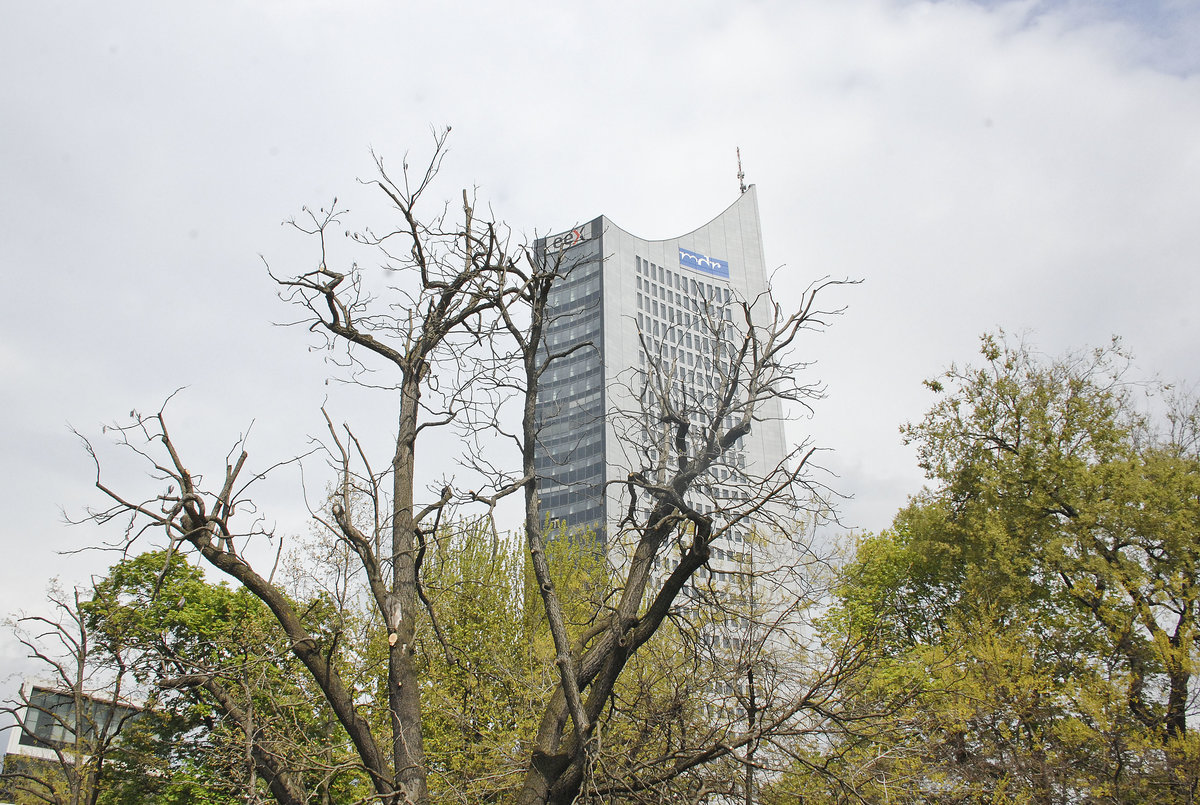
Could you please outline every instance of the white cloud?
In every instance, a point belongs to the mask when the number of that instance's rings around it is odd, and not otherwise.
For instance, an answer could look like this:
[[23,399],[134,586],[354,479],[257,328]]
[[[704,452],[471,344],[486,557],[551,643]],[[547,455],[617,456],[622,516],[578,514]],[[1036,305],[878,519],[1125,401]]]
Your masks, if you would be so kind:
[[[91,501],[89,468],[63,423],[89,429],[134,407],[151,408],[181,385],[180,421],[217,454],[254,418],[253,459],[268,462],[302,449],[327,389],[303,331],[271,328],[292,314],[276,301],[257,254],[281,268],[310,264],[312,250],[277,224],[304,204],[324,204],[335,194],[372,221],[384,218],[375,193],[352,180],[371,173],[370,145],[397,168],[408,148],[415,163],[428,152],[430,126],[455,126],[438,200],[474,185],[520,233],[553,229],[603,213],[640,236],[664,237],[690,230],[725,208],[736,191],[734,148],[740,145],[749,181],[758,183],[767,256],[793,287],[822,274],[864,278],[866,284],[838,295],[850,311],[809,347],[831,397],[803,427],[836,452],[827,460],[857,497],[846,519],[876,529],[922,482],[896,428],[928,405],[919,382],[951,361],[971,357],[979,332],[998,326],[1027,330],[1050,353],[1123,335],[1146,366],[1172,376],[1194,375],[1200,170],[1196,4],[1161,2],[1137,15],[1129,4],[1041,3],[861,2],[609,4],[603,7],[385,3],[229,4],[217,10],[116,1],[100,6],[33,4],[11,9],[0,37],[0,65],[12,79],[0,87],[7,123],[0,135],[6,310],[0,326],[3,408],[5,547],[19,557],[3,578],[0,612],[36,599],[57,561],[46,547],[86,544],[95,533],[60,528],[56,508]],[[385,429],[392,403],[378,399],[368,415]],[[365,403],[354,397],[340,411],[362,414]],[[280,521],[298,528],[295,504]]]

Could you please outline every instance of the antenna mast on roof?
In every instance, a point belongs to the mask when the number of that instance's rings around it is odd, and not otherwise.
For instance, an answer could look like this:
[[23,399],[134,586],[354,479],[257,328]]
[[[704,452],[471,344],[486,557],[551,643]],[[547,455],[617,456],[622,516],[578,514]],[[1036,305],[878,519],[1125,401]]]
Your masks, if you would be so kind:
[[747,191],[747,187],[744,180],[745,176],[742,167],[740,155],[740,146],[737,149],[737,158],[738,170],[737,177],[739,181],[740,192],[743,194]]

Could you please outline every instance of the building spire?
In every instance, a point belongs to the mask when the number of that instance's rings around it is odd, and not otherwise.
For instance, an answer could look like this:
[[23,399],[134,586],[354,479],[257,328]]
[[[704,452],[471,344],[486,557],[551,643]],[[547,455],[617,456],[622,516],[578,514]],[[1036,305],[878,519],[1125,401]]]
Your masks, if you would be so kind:
[[737,160],[738,170],[737,177],[739,181],[740,192],[744,194],[747,189],[745,182],[745,175],[742,167],[740,153],[740,146],[737,149]]

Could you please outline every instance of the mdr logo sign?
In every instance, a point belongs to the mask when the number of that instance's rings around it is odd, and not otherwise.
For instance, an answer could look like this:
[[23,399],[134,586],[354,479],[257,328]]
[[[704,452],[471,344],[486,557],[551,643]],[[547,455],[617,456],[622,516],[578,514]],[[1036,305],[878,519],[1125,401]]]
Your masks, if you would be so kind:
[[691,251],[683,248],[679,248],[679,262],[681,267],[686,268],[720,278],[727,279],[731,276],[728,261],[708,257],[700,253]]

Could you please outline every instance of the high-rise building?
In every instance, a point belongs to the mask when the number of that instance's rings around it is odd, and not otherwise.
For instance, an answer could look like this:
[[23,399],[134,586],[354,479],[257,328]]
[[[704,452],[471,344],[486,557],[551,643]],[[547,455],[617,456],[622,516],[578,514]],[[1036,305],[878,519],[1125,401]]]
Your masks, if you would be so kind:
[[[715,409],[714,396],[729,386],[727,350],[747,331],[746,309],[757,327],[775,310],[769,299],[756,194],[752,185],[723,213],[690,233],[663,240],[647,240],[628,233],[603,216],[537,243],[537,250],[548,259],[559,260],[564,277],[553,289],[549,304],[545,349],[561,355],[542,378],[536,405],[540,427],[537,460],[543,513],[571,529],[592,528],[602,539],[611,538],[628,505],[623,482],[630,472],[656,466],[668,426],[662,421],[662,394],[678,402],[673,409],[698,418]],[[771,398],[757,407],[752,428],[693,486],[689,502],[703,511],[720,510],[747,493],[747,478],[762,477],[783,464],[786,452],[779,400]],[[729,529],[724,548],[734,555],[747,530]]]

